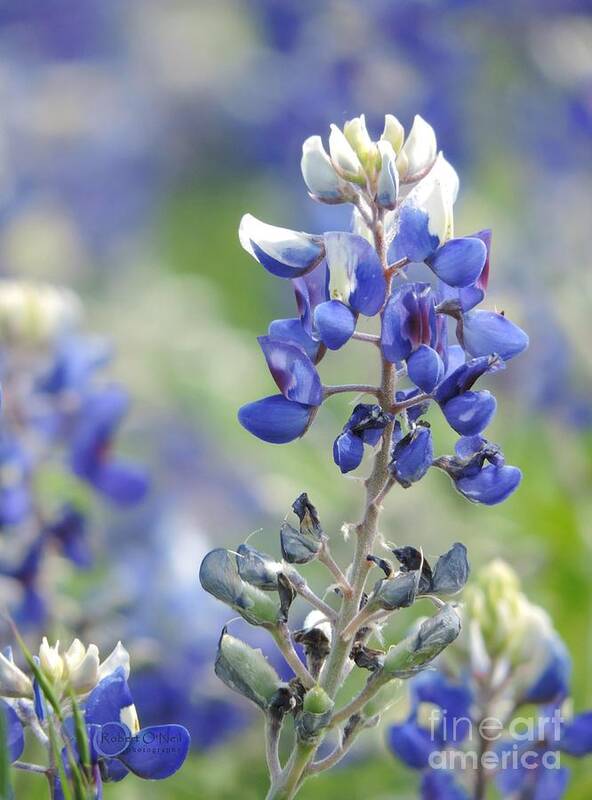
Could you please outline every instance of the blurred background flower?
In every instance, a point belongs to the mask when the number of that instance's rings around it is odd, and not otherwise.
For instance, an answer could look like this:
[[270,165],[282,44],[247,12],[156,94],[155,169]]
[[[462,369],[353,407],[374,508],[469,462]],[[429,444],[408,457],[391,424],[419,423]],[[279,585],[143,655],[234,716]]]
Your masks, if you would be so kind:
[[[313,437],[279,448],[264,447],[239,427],[235,413],[241,404],[274,391],[254,342],[271,317],[293,316],[293,296],[281,281],[270,280],[240,249],[236,227],[246,209],[276,225],[318,231],[349,226],[340,209],[311,203],[299,175],[301,141],[364,111],[372,130],[391,111],[409,127],[416,112],[429,121],[464,183],[456,213],[459,232],[493,227],[492,274],[493,302],[530,333],[531,349],[499,379],[507,394],[491,435],[525,474],[520,489],[504,507],[474,508],[448,491],[447,477],[433,471],[415,488],[392,497],[384,535],[398,545],[412,540],[432,557],[458,539],[466,541],[475,567],[501,554],[515,566],[533,600],[547,608],[574,658],[573,694],[579,709],[592,703],[590,614],[592,390],[589,221],[592,170],[592,9],[588,0],[401,0],[324,0],[218,0],[51,1],[21,0],[0,8],[0,264],[3,279],[49,281],[70,286],[84,298],[88,329],[106,335],[117,354],[108,371],[134,398],[123,432],[123,449],[151,472],[151,492],[139,506],[122,512],[101,508],[86,539],[79,538],[73,517],[52,534],[74,561],[85,562],[84,541],[96,556],[92,570],[64,570],[62,555],[55,561],[54,582],[61,605],[55,634],[66,628],[107,648],[121,635],[133,654],[133,693],[145,724],[162,721],[164,706],[192,730],[196,754],[166,786],[167,797],[261,797],[260,736],[235,737],[250,722],[247,713],[213,676],[211,666],[223,613],[198,587],[197,568],[202,553],[257,531],[252,544],[279,555],[278,524],[300,491],[309,491],[335,544],[357,508],[357,484],[336,477],[330,449],[352,407],[333,397]],[[301,797],[414,797],[414,783],[390,758],[379,733],[356,760],[305,788]],[[12,478],[11,512],[27,503],[21,480],[30,468],[18,447],[7,443],[0,452],[2,477]],[[7,532],[1,542],[27,587],[36,571],[38,553]],[[361,356],[323,363],[324,378],[365,381],[368,371]],[[162,788],[126,783],[108,790],[112,798],[162,797]],[[568,798],[588,798],[592,779],[576,766]],[[36,785],[25,779],[16,790],[33,799]],[[15,352],[3,343],[2,364]]]

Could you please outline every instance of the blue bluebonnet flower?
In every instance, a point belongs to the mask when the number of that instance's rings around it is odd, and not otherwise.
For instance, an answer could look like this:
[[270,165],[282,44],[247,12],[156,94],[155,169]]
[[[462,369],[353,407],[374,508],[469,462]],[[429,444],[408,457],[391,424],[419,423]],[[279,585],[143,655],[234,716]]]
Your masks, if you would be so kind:
[[[93,559],[89,538],[91,495],[76,479],[83,479],[97,494],[123,506],[139,502],[148,490],[146,472],[113,456],[110,451],[117,429],[128,407],[127,395],[121,387],[103,384],[98,373],[109,361],[109,352],[104,343],[80,334],[80,302],[69,290],[36,281],[1,281],[0,286],[0,326],[2,330],[3,357],[0,372],[6,395],[0,426],[0,530],[13,527],[18,534],[10,547],[7,540],[0,561],[0,576],[17,585],[16,601],[10,603],[14,619],[22,628],[42,627],[52,611],[45,585],[47,554],[54,549],[78,568],[89,568]],[[46,483],[56,484],[60,487],[48,492]]]
[[124,390],[117,386],[113,385],[103,389],[97,390],[85,397],[76,426],[72,434],[70,449],[70,463],[73,473],[86,480],[101,494],[118,504],[125,505],[138,502],[144,497],[148,488],[146,472],[136,466],[114,458],[111,453],[111,448],[116,431],[128,409],[129,400]]
[[[438,150],[433,128],[417,115],[407,137],[397,119],[388,114],[380,141],[372,142],[363,115],[347,122],[342,131],[332,125],[327,154],[318,136],[305,143],[302,168],[306,182],[315,198],[323,203],[350,202],[354,205],[354,233],[305,234],[264,224],[249,215],[242,218],[239,234],[243,247],[272,274],[292,281],[300,319],[278,320],[270,325],[269,334],[259,339],[271,372],[282,393],[243,406],[238,413],[241,424],[253,434],[271,443],[290,442],[306,433],[325,399],[348,386],[324,388],[316,366],[328,350],[341,349],[356,332],[359,317],[381,315],[380,349],[384,359],[397,366],[399,378],[407,377],[410,387],[397,387],[394,398],[380,398],[384,419],[392,425],[393,477],[406,487],[423,478],[433,459],[432,437],[423,420],[433,402],[439,406],[449,425],[464,438],[480,435],[492,421],[498,403],[488,389],[473,390],[476,380],[499,369],[528,346],[528,336],[502,314],[474,309],[485,297],[490,271],[491,231],[485,230],[465,238],[452,238],[453,207],[458,191],[458,175]],[[498,462],[476,470],[474,459],[455,480],[455,487],[470,500],[491,504],[502,500],[516,488],[521,473],[502,464]],[[377,444],[382,437],[377,425],[361,434],[357,421],[360,405],[333,444],[334,461],[344,473],[359,467],[366,444]],[[369,207],[377,203],[384,217],[384,243],[375,250],[371,244]],[[412,263],[424,262],[435,276],[431,283],[405,281]],[[455,319],[457,344],[449,342],[448,318]]]
[[30,459],[27,453],[17,440],[5,434],[0,442],[0,529],[22,522],[28,515],[31,508],[30,485],[29,486],[31,468]]
[[[462,611],[463,627],[459,650],[455,656],[441,660],[436,671],[420,673],[410,684],[410,713],[388,730],[388,743],[395,756],[411,768],[421,772],[421,798],[444,800],[468,800],[476,781],[479,762],[470,760],[472,751],[479,753],[480,736],[484,729],[489,743],[489,766],[484,765],[486,781],[495,781],[503,795],[519,798],[535,797],[547,800],[560,800],[567,786],[570,771],[556,760],[563,755],[581,757],[592,754],[592,713],[584,712],[570,718],[563,715],[564,702],[569,695],[571,662],[565,646],[542,609],[532,605],[522,593],[516,576],[504,562],[496,561],[480,571],[474,584],[465,589],[465,603]],[[519,725],[513,728],[515,715],[531,704],[536,704],[535,716],[518,717]],[[465,761],[454,756],[465,753]],[[483,706],[484,691],[489,699]]]

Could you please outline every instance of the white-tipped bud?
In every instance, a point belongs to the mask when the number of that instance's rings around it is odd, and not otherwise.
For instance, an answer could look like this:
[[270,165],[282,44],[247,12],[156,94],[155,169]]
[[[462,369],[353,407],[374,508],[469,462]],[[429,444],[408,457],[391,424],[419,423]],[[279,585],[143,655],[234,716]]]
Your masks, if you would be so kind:
[[0,653],[0,696],[14,698],[33,698],[33,686],[31,680],[20,669],[14,662],[11,657]]
[[343,129],[345,137],[357,155],[366,171],[371,175],[377,167],[378,155],[378,151],[376,145],[372,140],[367,130],[364,114],[346,122]]
[[384,128],[381,139],[390,143],[395,153],[399,153],[403,145],[404,139],[404,127],[394,115],[386,114]]
[[346,201],[346,185],[337,173],[328,155],[325,150],[320,136],[312,136],[304,141],[302,150],[301,169],[304,180],[311,194],[318,200],[329,203],[340,203]]
[[434,163],[437,153],[437,145],[436,136],[433,128],[420,115],[416,115],[410,132],[404,144],[401,152],[404,153],[407,159],[407,171],[406,175],[408,179],[412,179],[416,175],[421,176]]
[[59,652],[59,641],[51,648],[46,637],[43,637],[42,643],[39,650],[40,667],[48,679],[53,683],[59,683],[64,674],[64,662],[62,657]]
[[333,163],[336,168],[345,179],[353,181],[364,180],[364,173],[362,165],[358,156],[346,138],[343,132],[336,125],[332,124],[329,140],[330,155]]
[[394,210],[396,206],[397,202],[399,187],[399,177],[396,165],[396,159],[394,150],[390,142],[382,140],[377,144],[381,160],[381,163],[376,186],[376,201],[378,205],[387,210]]

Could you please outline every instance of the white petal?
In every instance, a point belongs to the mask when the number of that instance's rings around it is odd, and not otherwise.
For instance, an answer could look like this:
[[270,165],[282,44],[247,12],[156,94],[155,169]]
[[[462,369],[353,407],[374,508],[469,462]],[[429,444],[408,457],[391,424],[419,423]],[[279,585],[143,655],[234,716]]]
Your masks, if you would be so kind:
[[98,672],[98,681],[102,680],[106,677],[114,672],[119,667],[123,667],[126,680],[129,676],[130,672],[130,661],[129,654],[120,641],[104,662],[101,663]]
[[370,160],[375,148],[375,146],[370,137],[366,126],[365,117],[362,113],[362,115],[346,122],[344,126],[344,134],[346,138],[359,158],[365,163]]
[[121,709],[120,716],[120,722],[128,727],[128,728],[134,736],[140,729],[139,721],[135,705],[131,705]]
[[28,677],[18,668],[14,662],[0,653],[0,696],[18,698],[22,697],[33,698],[33,688],[32,683]]
[[426,169],[434,162],[437,152],[437,145],[436,136],[433,128],[420,115],[416,115],[410,132],[404,144],[401,152],[406,156],[408,164],[407,175],[412,176],[422,172]]
[[323,146],[320,136],[312,136],[304,141],[302,150],[301,169],[304,180],[310,192],[321,199],[332,201],[337,201],[343,196],[343,182],[337,174],[330,159]]
[[64,655],[64,659],[67,667],[70,672],[76,668],[83,660],[86,652],[85,647],[79,639],[75,639],[70,646]]
[[381,140],[378,144],[378,148],[381,158],[381,164],[377,182],[376,200],[380,206],[391,211],[395,208],[397,200],[399,187],[399,177],[396,165],[394,149],[389,141]]
[[88,692],[98,683],[99,667],[99,651],[95,644],[90,644],[83,658],[74,669],[70,671],[70,681],[73,689],[80,694],[84,694]]

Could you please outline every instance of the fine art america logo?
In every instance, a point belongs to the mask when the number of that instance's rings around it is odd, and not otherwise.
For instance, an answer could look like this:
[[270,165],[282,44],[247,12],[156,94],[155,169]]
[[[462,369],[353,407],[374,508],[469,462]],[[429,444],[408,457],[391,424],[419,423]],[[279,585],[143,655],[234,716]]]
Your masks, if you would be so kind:
[[[429,756],[429,766],[433,769],[473,771],[480,769],[493,772],[501,770],[535,770],[539,768],[560,769],[560,754],[558,746],[564,721],[558,708],[553,714],[536,718],[516,717],[508,724],[493,716],[484,717],[478,725],[467,717],[450,717],[444,710],[432,709],[429,715],[429,726],[431,741],[437,745]],[[443,741],[448,744],[446,749],[441,749]]]
[[111,722],[100,727],[94,737],[94,745],[98,754],[104,757],[114,757],[124,752],[139,752],[157,755],[177,753],[181,751],[184,744],[181,736],[175,726],[166,726],[159,730],[149,729],[143,730],[134,736],[126,725],[116,722]]

